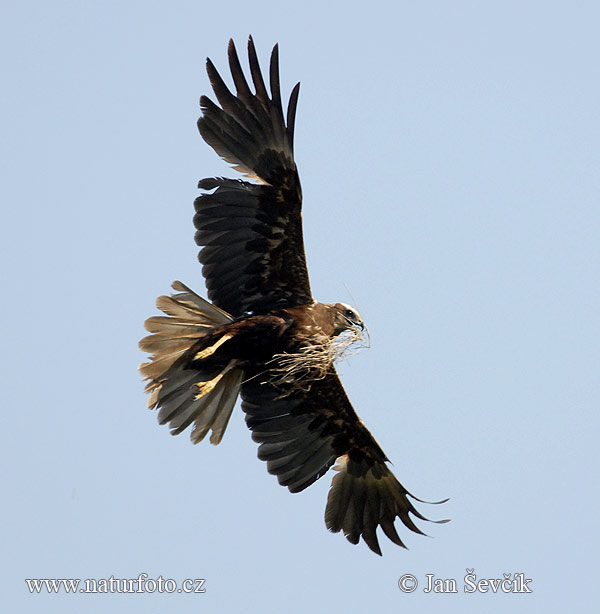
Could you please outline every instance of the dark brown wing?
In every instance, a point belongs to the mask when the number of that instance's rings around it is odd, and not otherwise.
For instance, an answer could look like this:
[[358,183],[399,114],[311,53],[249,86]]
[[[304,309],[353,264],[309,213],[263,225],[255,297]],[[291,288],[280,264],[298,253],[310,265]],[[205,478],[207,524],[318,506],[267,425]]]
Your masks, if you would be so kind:
[[202,247],[199,255],[210,299],[219,307],[237,317],[248,311],[259,313],[275,308],[306,304],[312,301],[304,252],[301,217],[301,187],[293,155],[293,134],[299,84],[292,90],[287,113],[287,127],[283,113],[280,90],[277,45],[272,52],[270,66],[270,97],[264,83],[253,42],[251,37],[248,44],[249,63],[255,92],[251,91],[242,70],[233,41],[228,44],[229,64],[236,91],[235,96],[227,87],[211,61],[207,59],[207,72],[220,107],[205,96],[200,99],[203,115],[197,122],[203,138],[219,155],[241,172],[260,181],[256,183],[221,178],[203,179],[198,186],[212,192],[201,195],[195,202],[196,243]]
[[399,546],[405,547],[395,529],[394,522],[397,517],[413,532],[423,534],[410,517],[409,512],[421,520],[428,520],[416,510],[408,497],[421,501],[409,493],[399,482],[388,468],[385,454],[355,412],[333,367],[324,379],[314,381],[308,390],[299,388],[297,383],[274,386],[269,383],[267,375],[257,374],[242,385],[243,409],[254,440],[259,443],[258,456],[267,462],[268,471],[277,476],[280,484],[288,487],[291,492],[301,491],[326,473],[337,459],[336,471],[329,494],[325,515],[326,527],[333,532],[342,531],[350,543],[357,544],[361,536],[374,553],[381,554],[376,531],[379,525],[387,537]]

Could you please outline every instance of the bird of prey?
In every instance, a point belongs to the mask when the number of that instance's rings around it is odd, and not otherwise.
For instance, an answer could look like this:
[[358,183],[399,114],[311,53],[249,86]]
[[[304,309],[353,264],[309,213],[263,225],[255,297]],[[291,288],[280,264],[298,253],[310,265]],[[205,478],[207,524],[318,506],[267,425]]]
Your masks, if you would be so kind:
[[410,515],[427,520],[412,504],[411,495],[388,469],[388,458],[353,409],[334,366],[342,338],[365,328],[359,311],[343,303],[327,304],[317,302],[311,294],[304,251],[301,216],[302,191],[293,153],[294,124],[300,83],[293,88],[284,117],[279,80],[278,45],[271,50],[268,91],[251,36],[247,45],[252,88],[245,77],[233,41],[229,42],[228,55],[235,93],[230,90],[208,58],[206,68],[218,104],[204,95],[200,100],[202,115],[197,123],[201,136],[216,153],[249,179],[207,178],[198,183],[203,192],[195,201],[195,236],[210,303],[177,280],[173,284],[174,294],[157,298],[157,307],[166,315],[150,317],[144,325],[151,334],[140,341],[140,348],[152,355],[139,369],[146,380],[150,408],[159,408],[158,419],[176,435],[192,425],[191,440],[198,444],[210,430],[210,442],[217,445],[222,438],[239,394],[253,439],[259,444],[258,455],[282,485],[295,493],[307,488],[337,463],[325,510],[325,524],[331,532],[341,532],[355,545],[361,537],[371,550],[382,555],[376,533],[378,526],[393,543],[405,547],[394,526],[396,517],[413,532],[422,534]]

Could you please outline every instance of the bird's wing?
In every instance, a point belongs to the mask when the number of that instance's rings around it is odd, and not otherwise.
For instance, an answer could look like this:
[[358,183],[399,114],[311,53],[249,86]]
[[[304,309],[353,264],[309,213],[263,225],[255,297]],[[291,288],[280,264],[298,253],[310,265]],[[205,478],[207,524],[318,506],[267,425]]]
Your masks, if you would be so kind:
[[394,524],[396,517],[413,532],[423,534],[410,517],[409,513],[422,520],[429,520],[416,510],[409,498],[421,501],[407,491],[388,468],[385,454],[353,409],[333,366],[327,376],[303,388],[296,383],[272,385],[269,381],[269,375],[258,373],[242,384],[242,405],[253,439],[259,443],[258,457],[267,462],[268,471],[277,476],[280,484],[288,487],[291,492],[301,491],[325,474],[337,459],[336,471],[329,493],[325,515],[326,527],[333,532],[342,531],[350,543],[357,544],[361,536],[374,553],[381,554],[376,531],[377,527],[381,527],[386,536],[397,545],[405,547],[397,533]]
[[301,187],[293,155],[293,135],[299,84],[294,87],[288,104],[287,119],[284,119],[280,90],[277,45],[273,48],[270,64],[270,95],[264,83],[252,38],[248,44],[249,65],[254,89],[252,93],[242,70],[233,41],[228,44],[229,64],[236,92],[230,91],[210,60],[207,60],[207,71],[219,106],[204,95],[200,99],[203,115],[198,121],[199,130],[204,140],[224,159],[240,171],[260,183],[220,178],[203,179],[198,186],[208,192],[196,198],[194,223],[197,230],[195,240],[202,248],[199,254],[210,300],[236,317],[248,311],[258,313],[279,307],[288,307],[312,302],[304,251],[301,217]]

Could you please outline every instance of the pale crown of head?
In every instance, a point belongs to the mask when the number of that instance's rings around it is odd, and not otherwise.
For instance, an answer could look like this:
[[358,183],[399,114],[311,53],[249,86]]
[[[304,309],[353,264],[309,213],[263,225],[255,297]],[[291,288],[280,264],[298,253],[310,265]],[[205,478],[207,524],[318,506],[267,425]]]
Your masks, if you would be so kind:
[[362,318],[358,310],[347,304],[343,303],[336,303],[332,306],[336,311],[336,329],[340,332],[353,327],[358,327],[362,330],[364,330],[365,326]]

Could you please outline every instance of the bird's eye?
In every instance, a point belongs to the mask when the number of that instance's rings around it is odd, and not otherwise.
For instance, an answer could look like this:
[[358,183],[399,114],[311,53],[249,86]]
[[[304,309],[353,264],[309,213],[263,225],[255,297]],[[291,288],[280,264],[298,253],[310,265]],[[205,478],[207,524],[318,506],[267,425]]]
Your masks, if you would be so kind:
[[354,312],[353,311],[348,309],[348,310],[345,311],[345,316],[348,318],[354,318],[355,316]]

